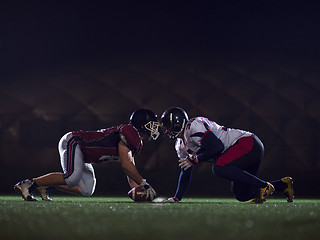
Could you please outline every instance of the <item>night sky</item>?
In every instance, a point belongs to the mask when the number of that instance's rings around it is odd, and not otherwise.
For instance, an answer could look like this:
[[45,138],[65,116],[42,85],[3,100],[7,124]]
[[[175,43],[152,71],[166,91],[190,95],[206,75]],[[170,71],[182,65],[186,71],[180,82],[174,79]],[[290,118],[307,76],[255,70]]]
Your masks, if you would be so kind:
[[278,54],[304,61],[319,61],[320,26],[319,7],[317,1],[275,1],[271,0],[245,4],[241,1],[211,1],[210,5],[204,1],[176,1],[170,4],[159,1],[106,1],[102,4],[91,1],[14,1],[0,4],[0,58],[1,64],[0,73],[1,78],[14,74],[32,71],[37,71],[42,68],[78,61],[91,61],[92,59],[109,58],[113,56],[150,53],[175,52],[203,52],[215,54],[236,54],[240,52],[250,54]]

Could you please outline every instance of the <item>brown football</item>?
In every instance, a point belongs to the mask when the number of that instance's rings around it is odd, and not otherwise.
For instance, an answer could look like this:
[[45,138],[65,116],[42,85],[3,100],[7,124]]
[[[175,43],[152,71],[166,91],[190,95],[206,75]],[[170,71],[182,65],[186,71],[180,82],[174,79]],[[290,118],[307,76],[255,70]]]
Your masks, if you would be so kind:
[[138,186],[133,188],[128,192],[128,196],[133,200],[136,202],[150,202],[154,199],[151,199],[149,195],[148,199],[146,196],[147,196],[145,192],[142,190],[140,186]]

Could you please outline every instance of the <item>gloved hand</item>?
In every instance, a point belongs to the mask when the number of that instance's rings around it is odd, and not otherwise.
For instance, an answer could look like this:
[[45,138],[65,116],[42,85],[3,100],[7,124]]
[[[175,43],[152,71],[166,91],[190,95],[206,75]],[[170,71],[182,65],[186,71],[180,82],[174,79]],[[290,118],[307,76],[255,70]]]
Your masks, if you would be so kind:
[[146,179],[143,179],[142,183],[139,185],[141,188],[142,189],[145,191],[146,197],[147,198],[149,198],[149,196],[152,201],[157,195],[156,191],[146,182]]
[[170,203],[181,202],[175,197],[171,197],[169,198],[168,198],[162,201],[164,203]]
[[194,156],[190,155],[186,158],[180,159],[179,162],[179,167],[184,170],[186,170],[192,166],[197,164],[198,163],[197,158],[197,156]]

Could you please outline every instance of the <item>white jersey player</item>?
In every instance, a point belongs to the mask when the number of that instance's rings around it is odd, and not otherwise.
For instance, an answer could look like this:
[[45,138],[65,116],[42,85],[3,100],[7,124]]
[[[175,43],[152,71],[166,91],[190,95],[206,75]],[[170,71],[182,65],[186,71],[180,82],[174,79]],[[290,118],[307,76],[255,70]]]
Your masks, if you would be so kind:
[[243,130],[227,128],[223,126],[218,125],[216,122],[212,121],[207,118],[203,117],[196,117],[191,119],[190,119],[186,125],[184,133],[182,138],[177,139],[175,147],[179,158],[185,158],[189,156],[189,154],[193,155],[196,159],[197,155],[195,154],[201,149],[202,145],[202,139],[210,132],[214,133],[221,141],[224,146],[223,152],[234,144],[238,140],[243,137],[248,137],[254,135],[251,133]]
[[177,190],[175,196],[166,200],[168,202],[179,202],[182,198],[188,187],[191,180],[192,171],[194,166],[202,162],[213,162],[212,172],[222,178],[233,181],[232,188],[236,199],[240,201],[247,201],[252,199],[251,203],[261,203],[265,202],[267,197],[272,194],[275,190],[283,192],[287,198],[288,203],[293,201],[293,181],[291,177],[285,177],[278,180],[267,182],[256,177],[264,152],[264,146],[257,136],[250,132],[238,129],[227,128],[216,123],[205,117],[196,117],[189,120],[187,113],[182,109],[178,107],[167,109],[162,115],[161,122],[167,136],[176,139],[175,147],[179,160],[179,165],[181,168]]

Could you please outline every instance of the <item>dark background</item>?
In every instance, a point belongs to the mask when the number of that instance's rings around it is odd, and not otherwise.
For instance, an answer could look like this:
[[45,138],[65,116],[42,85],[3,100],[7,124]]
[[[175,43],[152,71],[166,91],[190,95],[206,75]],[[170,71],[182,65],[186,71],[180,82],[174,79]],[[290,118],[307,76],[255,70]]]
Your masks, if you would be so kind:
[[[182,106],[191,116],[204,115],[225,126],[253,131],[264,142],[266,153],[259,173],[259,177],[270,180],[291,174],[295,181],[296,195],[302,197],[320,196],[319,182],[320,158],[319,142],[320,100],[319,44],[320,40],[319,17],[319,4],[315,1],[175,1],[169,4],[159,1],[106,1],[102,3],[94,1],[12,1],[0,5],[0,193],[11,194],[13,185],[20,180],[37,176],[53,171],[60,171],[57,143],[65,132],[78,129],[92,130],[126,122],[134,110],[140,108],[150,108],[159,115],[170,106]],[[155,142],[147,144],[137,159],[138,169],[158,191],[160,195],[170,195],[174,193],[179,172],[173,145],[161,138]],[[188,195],[230,196],[229,183],[212,175],[210,165],[204,164],[197,167]],[[95,166],[98,181],[95,195],[125,195],[129,188],[119,165]]]

